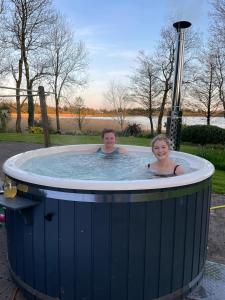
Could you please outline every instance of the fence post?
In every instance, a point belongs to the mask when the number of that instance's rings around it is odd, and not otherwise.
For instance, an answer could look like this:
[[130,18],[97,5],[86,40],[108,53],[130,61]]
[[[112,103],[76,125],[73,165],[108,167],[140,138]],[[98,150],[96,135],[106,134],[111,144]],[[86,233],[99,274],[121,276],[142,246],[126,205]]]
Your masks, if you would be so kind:
[[38,89],[39,98],[40,102],[41,114],[42,123],[44,135],[44,143],[45,147],[47,147],[51,146],[50,140],[49,129],[48,118],[47,114],[47,110],[45,98],[45,93],[44,88],[43,86],[39,86]]

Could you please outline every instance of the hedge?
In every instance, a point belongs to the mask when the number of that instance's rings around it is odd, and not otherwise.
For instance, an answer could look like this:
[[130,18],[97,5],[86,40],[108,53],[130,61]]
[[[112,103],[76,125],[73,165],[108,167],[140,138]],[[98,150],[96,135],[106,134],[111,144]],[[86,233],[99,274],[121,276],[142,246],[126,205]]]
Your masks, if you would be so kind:
[[194,125],[190,126],[184,126],[182,127],[181,136],[181,140],[184,142],[189,142],[202,145],[211,144],[225,144],[225,129],[221,128],[217,126],[207,125]]

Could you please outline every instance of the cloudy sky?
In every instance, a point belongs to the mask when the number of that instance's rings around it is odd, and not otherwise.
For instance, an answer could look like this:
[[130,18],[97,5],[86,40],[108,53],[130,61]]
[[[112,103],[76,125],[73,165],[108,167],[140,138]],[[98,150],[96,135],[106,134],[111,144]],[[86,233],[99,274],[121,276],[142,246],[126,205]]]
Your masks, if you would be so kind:
[[176,15],[177,21],[184,20],[191,21],[193,29],[201,32],[205,35],[207,33],[208,21],[208,15],[210,7],[208,0],[189,0],[185,1],[177,0],[113,0],[109,1],[103,0],[53,0],[54,5],[71,23],[75,32],[76,39],[84,41],[89,54],[89,82],[88,87],[82,95],[85,99],[87,107],[104,107],[104,99],[103,94],[106,90],[110,80],[117,80],[128,84],[128,77],[131,73],[134,66],[134,62],[139,50],[143,50],[147,53],[152,52],[160,37],[160,31],[163,26],[168,24],[168,20]]

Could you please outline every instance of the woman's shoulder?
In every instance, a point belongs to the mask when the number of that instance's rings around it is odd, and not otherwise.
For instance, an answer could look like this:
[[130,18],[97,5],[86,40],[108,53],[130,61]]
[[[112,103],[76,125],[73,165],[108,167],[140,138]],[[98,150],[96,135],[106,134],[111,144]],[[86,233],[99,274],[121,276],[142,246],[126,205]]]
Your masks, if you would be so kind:
[[128,150],[126,148],[118,146],[117,149],[118,153],[123,154],[127,154],[128,152]]
[[96,154],[97,153],[101,153],[102,151],[102,147],[100,146],[101,147],[97,147],[97,149],[95,149]]
[[184,167],[180,164],[175,164],[174,169],[174,175],[181,175],[185,173]]
[[96,150],[96,151],[94,152],[108,155],[123,154],[127,153],[127,150],[125,148],[121,147],[118,147],[120,146],[114,148],[112,152],[105,152],[103,147],[101,146],[99,146]]

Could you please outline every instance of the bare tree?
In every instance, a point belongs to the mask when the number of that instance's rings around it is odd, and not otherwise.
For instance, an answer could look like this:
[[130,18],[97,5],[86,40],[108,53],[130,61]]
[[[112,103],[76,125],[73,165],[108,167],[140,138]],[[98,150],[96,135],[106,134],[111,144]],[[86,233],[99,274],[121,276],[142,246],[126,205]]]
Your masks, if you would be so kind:
[[[12,76],[15,81],[16,85],[16,93],[15,91],[16,97],[17,116],[16,123],[16,132],[21,132],[21,111],[20,98],[19,93],[20,95],[20,90],[19,90],[22,80],[22,69],[23,63],[19,56],[18,57],[18,53],[14,52],[13,50],[5,41],[6,36],[4,30],[0,35],[0,62],[1,60],[0,69],[0,75],[2,82],[4,82],[9,79],[9,76]],[[3,14],[3,19],[1,15],[0,22],[0,23],[3,29],[4,27],[4,23],[5,17]]]
[[11,55],[8,49],[7,50],[1,42],[1,39],[0,41],[0,60],[1,64],[0,65],[0,76],[2,79],[9,74],[10,66],[10,59]]
[[217,109],[219,104],[219,100],[217,96],[217,89],[216,66],[216,62],[214,53],[209,49],[204,49],[199,57],[199,67],[198,72],[196,75],[195,80],[193,84],[193,89],[192,96],[196,98],[199,103],[198,108],[205,116],[207,120],[207,125],[210,125],[210,121],[211,117]]
[[120,126],[121,130],[121,132],[124,128],[125,121],[126,115],[126,110],[131,101],[131,98],[126,87],[120,83],[115,81],[111,81],[109,84],[107,92],[104,95],[105,100],[108,105],[114,111],[116,115],[116,119]]
[[69,25],[65,21],[61,15],[57,15],[56,21],[51,30],[49,35],[48,42],[48,53],[50,60],[50,71],[51,75],[49,81],[55,95],[56,118],[56,122],[57,132],[61,133],[60,132],[59,108],[60,98],[64,89],[70,86],[76,87],[80,87],[85,85],[87,81],[85,73],[87,66],[87,53],[84,44],[80,41],[75,43],[73,33],[69,29]]
[[168,94],[172,87],[172,77],[174,68],[175,54],[176,38],[174,29],[170,26],[162,29],[161,34],[161,41],[160,41],[154,56],[154,65],[158,68],[160,85],[161,99],[161,103],[159,109],[158,121],[157,128],[157,133],[161,133],[162,129],[162,120],[164,113],[165,106],[168,98]]
[[67,103],[69,104],[70,108],[70,110],[74,112],[76,115],[76,119],[78,126],[79,130],[82,131],[86,116],[85,107],[85,100],[81,97],[77,97],[74,99],[69,101],[68,99]]
[[1,0],[0,3],[0,14],[2,14],[4,10],[4,0]]
[[224,119],[225,117],[225,51],[224,47],[225,39],[225,1],[223,0],[212,0],[211,3],[213,8],[210,14],[211,16],[211,38],[212,42],[211,43],[211,47],[213,47],[214,51],[216,67],[216,74],[218,90],[218,96],[221,102],[223,109]]
[[[23,65],[25,70],[26,84],[28,91],[28,126],[32,126],[34,121],[34,107],[32,91],[33,79],[30,73],[30,64],[29,59],[32,52],[33,51],[41,50],[46,44],[46,36],[48,33],[49,27],[55,21],[50,7],[51,1],[49,0],[11,0],[8,2],[7,13],[5,14],[4,27],[5,32],[4,39],[6,46],[10,47],[19,52],[18,75],[16,82],[17,84],[17,88],[19,88],[22,82]],[[19,102],[19,89],[17,95],[17,102]]]
[[[172,86],[172,78],[174,70],[175,58],[175,54],[177,39],[177,34],[174,28],[170,25],[162,29],[161,34],[161,40],[160,40],[155,53],[153,62],[155,66],[159,73],[160,86],[159,90],[161,94],[161,103],[159,107],[159,112],[157,130],[158,133],[161,133],[162,127],[162,121],[165,109]],[[188,82],[187,75],[188,66],[191,62],[195,56],[195,52],[198,46],[199,39],[198,34],[190,29],[189,28],[186,32],[185,50],[184,73],[184,81]]]
[[146,111],[150,122],[151,134],[155,133],[154,132],[153,117],[153,113],[157,106],[158,102],[159,88],[158,71],[154,65],[153,65],[151,57],[146,55],[143,51],[140,51],[137,60],[138,67],[135,69],[134,73],[131,77],[131,88],[134,100],[136,102],[142,106]]
[[10,73],[15,81],[16,85],[16,110],[17,114],[16,123],[16,132],[21,132],[21,115],[20,92],[20,88],[22,80],[23,62],[20,55],[17,54],[14,48],[14,42],[12,37],[12,33],[9,29],[7,9],[3,5],[3,0],[1,3],[2,5],[0,22],[2,29],[0,36],[0,58],[1,62],[0,71],[1,78],[6,78]]
[[[23,94],[21,94],[19,89],[21,85],[22,80],[23,68],[22,69],[23,64],[21,60],[19,60],[19,62],[15,60],[14,62],[12,59],[10,69],[11,69],[11,73],[16,83],[16,109],[17,113],[16,126],[16,132],[21,132],[21,109],[24,104],[24,102],[28,100],[28,96],[24,98]],[[39,54],[40,53],[34,53],[34,57],[32,58],[31,59],[32,63],[30,65],[30,82],[29,84],[31,93],[36,82],[40,83],[41,78],[47,75],[49,75],[49,72],[47,72],[47,67],[44,58],[44,56]],[[16,66],[17,62],[19,63],[18,67]],[[29,93],[24,93],[29,95],[31,94]],[[21,103],[21,96],[23,100]],[[32,97],[33,99],[33,95],[32,93]],[[29,100],[28,103],[29,105]]]
[[225,119],[225,56],[218,51],[216,54],[216,82],[218,89],[218,95],[220,100],[223,107],[223,114]]
[[16,132],[18,133],[22,132],[21,127],[21,118],[22,120],[21,111],[21,106],[22,108],[20,97],[20,88],[22,80],[22,75],[23,63],[21,57],[18,62],[18,66],[19,67],[15,68],[13,62],[11,65],[11,72],[14,79],[16,83],[16,110],[17,114],[16,123]]
[[212,19],[210,30],[215,38],[217,39],[215,40],[222,42],[224,45],[225,39],[225,1],[223,0],[211,0],[210,2],[212,6],[212,11],[211,9],[210,15]]

